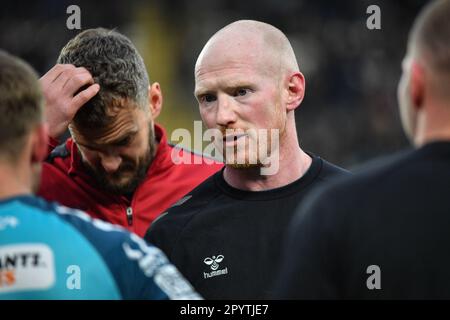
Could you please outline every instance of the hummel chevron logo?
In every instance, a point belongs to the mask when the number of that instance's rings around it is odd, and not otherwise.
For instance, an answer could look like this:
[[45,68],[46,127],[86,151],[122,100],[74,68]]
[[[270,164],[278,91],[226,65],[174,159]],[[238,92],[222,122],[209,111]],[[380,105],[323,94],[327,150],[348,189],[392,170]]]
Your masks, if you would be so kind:
[[212,272],[204,272],[204,277],[205,279],[221,275],[224,275],[228,273],[228,269],[226,268],[219,270],[218,271],[219,266],[219,262],[220,263],[224,260],[224,256],[222,255],[216,255],[218,256],[214,256],[205,258],[203,262],[211,268]]
[[212,258],[207,257],[207,258],[204,259],[204,263],[208,265],[210,265],[212,270],[217,270],[219,266],[219,263],[223,261],[224,257],[223,255],[219,255],[216,257],[217,256],[212,256]]

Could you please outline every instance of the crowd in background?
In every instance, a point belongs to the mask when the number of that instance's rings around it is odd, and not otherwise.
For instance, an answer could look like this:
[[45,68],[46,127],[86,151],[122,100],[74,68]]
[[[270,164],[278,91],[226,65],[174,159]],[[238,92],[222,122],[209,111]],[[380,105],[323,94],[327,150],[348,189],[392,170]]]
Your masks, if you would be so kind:
[[[367,160],[382,155],[388,154],[407,146],[407,141],[401,129],[396,100],[396,90],[401,71],[401,61],[404,55],[408,31],[415,16],[426,0],[394,1],[347,0],[338,2],[326,1],[289,0],[277,1],[270,0],[254,1],[222,0],[120,1],[74,1],[43,0],[35,1],[6,2],[1,4],[0,15],[0,47],[28,61],[41,75],[54,65],[61,47],[80,30],[67,29],[66,21],[70,14],[66,13],[68,5],[77,4],[81,10],[81,29],[96,27],[115,28],[130,37],[143,55],[151,80],[160,82],[165,98],[163,110],[159,121],[170,131],[182,127],[192,130],[194,120],[200,120],[197,104],[193,95],[194,83],[193,71],[196,57],[207,39],[222,26],[239,19],[255,19],[271,23],[283,31],[292,42],[302,71],[306,78],[306,98],[296,114],[300,142],[304,149],[318,154],[331,161],[350,168],[355,167]],[[369,30],[366,26],[367,6],[377,4],[381,11],[381,30]]]

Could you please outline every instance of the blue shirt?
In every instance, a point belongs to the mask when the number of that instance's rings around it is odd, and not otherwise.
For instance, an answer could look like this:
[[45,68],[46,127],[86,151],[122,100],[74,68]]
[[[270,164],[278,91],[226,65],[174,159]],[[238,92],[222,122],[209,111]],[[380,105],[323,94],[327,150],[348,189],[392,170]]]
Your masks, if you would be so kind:
[[19,196],[0,201],[0,299],[199,299],[198,295],[159,249],[149,245],[136,235],[128,232],[120,227],[98,220],[92,219],[85,213],[47,202],[34,196]]

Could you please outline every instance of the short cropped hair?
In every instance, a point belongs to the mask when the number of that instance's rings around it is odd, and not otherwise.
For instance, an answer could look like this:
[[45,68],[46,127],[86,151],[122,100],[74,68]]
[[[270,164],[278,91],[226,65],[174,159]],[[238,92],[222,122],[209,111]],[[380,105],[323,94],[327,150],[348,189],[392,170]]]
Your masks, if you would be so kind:
[[44,99],[38,79],[37,75],[33,68],[24,61],[0,49],[0,158],[15,161],[21,153],[27,136],[35,126],[43,122],[43,115]]
[[84,30],[69,41],[60,53],[57,63],[64,64],[72,64],[78,67],[84,67],[92,74],[94,81],[100,85],[100,91],[78,111],[73,120],[77,128],[97,128],[107,125],[118,109],[127,106],[138,107],[147,112],[149,78],[142,58],[133,44],[127,37],[116,31],[102,28]]
[[428,4],[418,17],[415,22],[410,34],[410,42],[423,56],[426,60],[429,67],[436,72],[446,74],[450,74],[450,0],[437,0]]

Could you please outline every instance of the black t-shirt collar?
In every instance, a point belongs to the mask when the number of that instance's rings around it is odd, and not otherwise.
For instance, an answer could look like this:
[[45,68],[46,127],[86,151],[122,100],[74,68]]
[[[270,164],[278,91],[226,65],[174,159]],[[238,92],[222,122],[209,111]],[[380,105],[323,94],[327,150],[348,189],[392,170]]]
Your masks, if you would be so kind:
[[214,175],[214,180],[217,187],[230,197],[242,200],[252,200],[261,201],[286,197],[298,192],[308,186],[317,177],[321,170],[323,163],[322,159],[316,155],[308,154],[312,157],[312,162],[309,168],[302,177],[287,185],[273,189],[261,191],[250,191],[237,189],[229,185],[225,180],[223,176],[224,168]]

